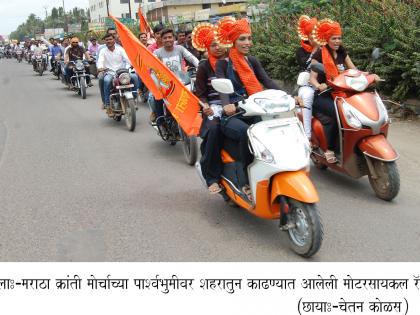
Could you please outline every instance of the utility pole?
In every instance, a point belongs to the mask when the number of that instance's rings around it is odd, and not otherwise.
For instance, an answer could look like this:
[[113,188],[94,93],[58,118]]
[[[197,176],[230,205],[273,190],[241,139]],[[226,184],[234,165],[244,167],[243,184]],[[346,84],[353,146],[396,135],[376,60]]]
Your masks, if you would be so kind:
[[48,10],[48,6],[43,6],[43,7],[45,10],[45,17],[47,20],[48,15],[47,8]]
[[107,15],[108,18],[109,16],[109,0],[106,0]]
[[128,0],[129,12],[129,18],[132,19],[131,8],[131,0]]
[[63,11],[65,22],[65,32],[68,32],[68,28],[67,19],[65,8],[65,2],[66,1],[62,0],[63,7]]

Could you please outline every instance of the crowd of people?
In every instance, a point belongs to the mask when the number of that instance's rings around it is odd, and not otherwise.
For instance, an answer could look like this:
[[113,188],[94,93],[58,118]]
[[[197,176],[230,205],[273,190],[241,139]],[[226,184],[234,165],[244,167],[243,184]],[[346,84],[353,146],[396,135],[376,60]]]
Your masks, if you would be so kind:
[[[201,100],[203,121],[200,131],[203,140],[201,144],[201,169],[211,194],[216,194],[222,190],[220,183],[223,166],[220,153],[226,138],[236,144],[236,157],[243,165],[245,174],[254,157],[249,149],[247,131],[250,125],[256,123],[255,118],[250,118],[238,113],[236,105],[241,98],[250,96],[265,89],[280,89],[279,85],[267,75],[258,59],[250,54],[252,43],[252,31],[247,19],[235,19],[231,17],[223,19],[216,24],[202,23],[198,25],[191,31],[181,30],[177,32],[160,24],[154,27],[152,39],[147,33],[140,33],[137,38],[170,70],[179,77],[190,68],[196,68],[195,94]],[[311,139],[311,122],[312,112],[321,113],[329,118],[324,125],[328,141],[328,150],[324,153],[329,163],[335,163],[336,139],[338,132],[333,97],[326,82],[346,69],[356,68],[342,45],[342,31],[338,22],[301,16],[297,25],[301,46],[295,54],[302,71],[310,73],[308,82],[300,88],[296,100],[302,108],[304,129],[307,137]],[[50,56],[50,68],[52,72],[57,65],[51,61],[61,58],[66,66],[64,75],[69,86],[72,69],[69,64],[79,59],[89,63],[95,62],[98,73],[98,86],[101,94],[102,108],[106,110],[110,107],[110,96],[113,77],[107,70],[117,71],[122,68],[130,68],[131,64],[115,28],[108,28],[100,43],[97,38],[91,37],[86,46],[76,35],[60,40],[54,38],[28,41],[15,45],[12,49],[22,49],[29,52],[48,51]],[[130,75],[135,93],[149,99],[151,107],[150,120],[152,124],[156,122],[156,118],[162,115],[164,102],[153,99],[153,95],[148,95],[147,89],[138,75],[133,71]],[[235,93],[229,95],[217,92],[211,85],[211,81],[216,78],[226,78],[232,81]],[[321,74],[310,67],[317,63],[324,64],[326,74]],[[242,189],[243,193],[252,198],[249,186],[245,185]],[[94,83],[88,81],[89,87]],[[3,54],[6,48],[1,48]]]

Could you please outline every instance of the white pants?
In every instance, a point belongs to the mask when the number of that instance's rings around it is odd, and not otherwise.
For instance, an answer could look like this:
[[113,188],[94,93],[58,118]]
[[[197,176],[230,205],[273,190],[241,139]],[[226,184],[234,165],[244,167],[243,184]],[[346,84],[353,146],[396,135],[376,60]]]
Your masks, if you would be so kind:
[[306,135],[310,140],[311,137],[311,126],[312,112],[312,108],[314,97],[314,89],[310,86],[304,86],[299,88],[298,95],[303,101],[305,108],[302,109],[304,130]]

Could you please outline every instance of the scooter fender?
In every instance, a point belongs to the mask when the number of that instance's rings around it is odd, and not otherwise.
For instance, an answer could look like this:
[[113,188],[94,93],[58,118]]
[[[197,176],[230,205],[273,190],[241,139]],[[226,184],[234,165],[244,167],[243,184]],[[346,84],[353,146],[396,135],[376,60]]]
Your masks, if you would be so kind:
[[399,157],[398,153],[395,151],[387,139],[382,133],[377,135],[370,136],[361,140],[358,145],[359,148],[363,154],[375,159],[387,162],[391,162],[397,160]]
[[272,178],[271,199],[272,205],[278,196],[286,196],[302,202],[309,203],[315,203],[319,201],[319,196],[312,182],[305,171],[300,170],[298,171],[285,172],[277,174]]

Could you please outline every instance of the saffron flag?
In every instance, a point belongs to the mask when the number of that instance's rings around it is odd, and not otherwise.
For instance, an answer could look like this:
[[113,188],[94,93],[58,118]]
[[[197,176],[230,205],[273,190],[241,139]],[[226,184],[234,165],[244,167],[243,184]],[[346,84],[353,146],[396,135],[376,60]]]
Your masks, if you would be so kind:
[[[155,99],[163,99],[168,109],[186,134],[190,136],[198,134],[201,125],[202,119],[199,113],[199,99],[177,78],[175,74],[171,71],[151,52],[143,45],[129,29],[113,16],[111,16],[115,23],[122,44],[132,65],[143,81],[149,90],[154,95]],[[152,79],[151,72],[157,79],[157,83]]]
[[143,14],[140,6],[139,5],[138,14],[138,15],[140,23],[140,32],[142,33],[146,33],[149,39],[152,34],[153,36],[153,31],[147,21]]

